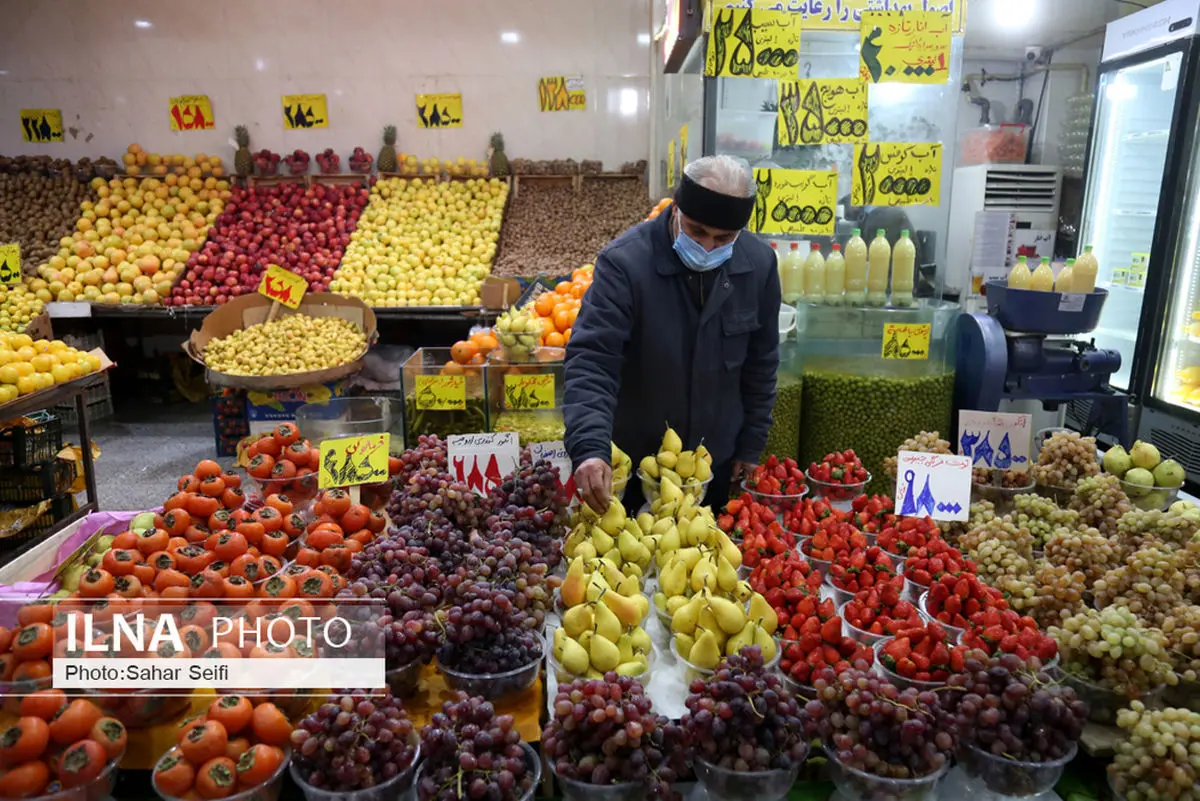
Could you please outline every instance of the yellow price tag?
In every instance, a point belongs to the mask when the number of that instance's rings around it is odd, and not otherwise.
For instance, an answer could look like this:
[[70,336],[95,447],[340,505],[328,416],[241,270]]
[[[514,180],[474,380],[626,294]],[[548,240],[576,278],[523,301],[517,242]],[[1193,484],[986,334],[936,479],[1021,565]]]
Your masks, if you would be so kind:
[[512,410],[542,410],[555,408],[556,404],[555,394],[556,384],[554,375],[549,373],[539,374],[519,374],[507,373],[505,377],[505,396],[507,407]]
[[304,278],[277,265],[268,265],[258,289],[259,293],[292,309],[298,308],[307,290],[308,283]]
[[64,130],[61,109],[20,109],[23,141],[31,143],[52,142],[64,142]]
[[323,489],[377,483],[387,480],[390,439],[390,434],[384,433],[327,440],[323,440],[320,445],[319,488]]
[[860,76],[863,81],[927,84],[946,84],[949,79],[952,22],[950,13],[922,11],[900,11],[872,12],[863,13],[860,34]]
[[439,411],[449,411],[466,410],[466,384],[465,377],[460,375],[417,375],[415,379],[415,405],[418,410]]
[[689,125],[685,123],[681,127],[679,137],[679,157],[681,165],[687,165],[689,158]]
[[786,146],[868,142],[868,86],[857,79],[778,80],[778,134],[780,145]]
[[13,285],[21,283],[22,277],[20,251],[20,243],[11,243],[7,244],[0,244],[0,284]]
[[707,47],[705,63],[706,76],[757,78],[792,78],[797,75],[800,56],[800,17],[783,11],[737,8],[715,10]]
[[756,185],[755,209],[749,230],[762,234],[832,235],[834,231],[838,181],[836,172],[777,169],[758,169],[754,171]]
[[538,90],[539,110],[543,112],[582,110],[586,110],[586,94],[584,86],[584,79],[580,76],[548,76],[538,80]]
[[885,323],[883,329],[882,358],[900,360],[928,360],[932,324],[925,323],[917,324]]
[[215,128],[215,122],[210,100],[207,95],[186,95],[169,98],[169,111],[171,131],[178,131],[202,130]]
[[938,143],[871,143],[855,145],[854,168],[852,172],[852,204],[856,206],[888,206],[927,205],[936,206],[940,204],[940,183],[942,168],[942,145]]
[[[879,11],[904,10],[913,6],[913,0],[802,0],[797,8],[791,8],[797,3],[789,2],[788,12],[799,17],[802,30],[819,31],[858,31],[861,26],[862,15],[868,11]],[[967,0],[938,0],[937,5],[952,16],[953,33],[962,34],[965,30]],[[713,7],[736,8],[745,7],[747,0],[718,0]]]
[[463,114],[462,97],[460,93],[451,94],[417,94],[416,99],[416,107],[419,127],[425,129],[462,127]]
[[673,139],[668,142],[667,149],[666,167],[667,175],[666,174],[667,187],[671,187],[675,185],[676,151],[676,141]]
[[325,94],[282,95],[282,104],[285,130],[293,130],[329,127],[329,118]]

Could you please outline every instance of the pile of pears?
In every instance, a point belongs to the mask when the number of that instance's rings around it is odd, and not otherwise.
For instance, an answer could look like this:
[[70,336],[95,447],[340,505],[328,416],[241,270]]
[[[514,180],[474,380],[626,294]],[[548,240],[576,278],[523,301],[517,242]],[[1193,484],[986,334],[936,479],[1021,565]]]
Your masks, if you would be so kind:
[[702,443],[694,450],[683,450],[683,442],[673,428],[668,426],[657,454],[643,458],[639,465],[645,488],[645,495],[654,500],[653,483],[657,482],[660,497],[668,492],[668,484],[674,491],[693,490],[698,495],[702,495],[702,489],[712,477],[712,457]]
[[626,486],[632,470],[632,458],[612,442],[610,462],[612,468],[611,485],[615,494],[619,494]]
[[[66,598],[78,591],[82,576],[91,568],[100,566],[104,556],[112,547],[115,535],[102,534],[96,538],[89,555],[82,560],[64,569],[60,576],[61,589],[52,594],[51,598]],[[128,529],[138,533],[155,528],[155,512],[143,512],[134,517]]]
[[622,573],[609,559],[602,557],[589,561],[577,555],[571,562],[560,591],[566,611],[562,614],[562,624],[554,631],[552,653],[566,675],[560,680],[569,680],[573,677],[601,678],[608,670],[629,677],[642,676],[648,671],[651,641],[641,624],[649,610],[649,602],[641,592],[639,576]]
[[501,347],[503,357],[510,362],[524,362],[529,361],[534,351],[538,347],[543,331],[543,322],[531,309],[519,310],[513,307],[499,317],[494,327],[494,331]]
[[641,581],[652,562],[657,538],[646,539],[653,532],[654,518],[646,513],[638,519],[628,517],[621,501],[614,497],[603,515],[598,515],[586,504],[580,504],[573,514],[571,531],[564,543],[563,553],[569,559],[580,558],[590,568],[584,572],[592,572],[590,567],[597,559],[618,571]]
[[760,647],[764,661],[768,663],[777,656],[778,648],[773,636],[778,626],[777,615],[762,595],[753,592],[747,609],[741,603],[715,595],[704,589],[692,596],[672,617],[671,629],[674,634],[673,644],[678,655],[695,667],[712,671],[725,656],[738,654],[743,648],[756,645]]

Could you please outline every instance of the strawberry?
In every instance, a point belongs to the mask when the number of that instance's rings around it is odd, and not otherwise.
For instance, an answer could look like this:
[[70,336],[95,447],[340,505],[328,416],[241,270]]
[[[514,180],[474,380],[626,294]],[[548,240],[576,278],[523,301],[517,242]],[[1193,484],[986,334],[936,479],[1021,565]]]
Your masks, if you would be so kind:
[[824,622],[821,626],[820,632],[822,641],[832,644],[840,643],[842,639],[842,619],[837,617],[832,617]]

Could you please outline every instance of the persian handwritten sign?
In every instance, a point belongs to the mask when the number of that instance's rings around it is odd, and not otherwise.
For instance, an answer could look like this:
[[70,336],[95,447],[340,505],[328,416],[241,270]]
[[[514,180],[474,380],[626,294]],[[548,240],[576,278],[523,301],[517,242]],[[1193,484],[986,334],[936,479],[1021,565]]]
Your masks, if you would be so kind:
[[447,440],[447,453],[449,472],[459,482],[464,483],[479,495],[486,495],[503,482],[504,478],[515,471],[519,463],[520,450],[518,433],[513,432],[450,435]]
[[800,59],[800,18],[785,12],[741,9],[714,9],[711,31],[708,37],[705,64],[706,76],[762,78],[790,78],[796,76]]
[[539,110],[544,112],[559,111],[586,110],[586,94],[584,84],[584,79],[580,76],[550,76],[539,79],[538,84],[538,94]]
[[329,118],[325,94],[300,94],[296,95],[283,95],[281,99],[284,119],[284,126],[286,130],[299,130],[329,127]]
[[857,79],[814,79],[782,80],[778,80],[778,136],[780,145],[787,146],[866,142],[868,138],[868,86]]
[[571,461],[562,441],[549,441],[551,442],[530,443],[529,447],[531,459],[535,462],[543,460],[549,461],[557,471],[559,485],[565,492],[568,498],[575,496],[576,488],[571,467]]
[[170,129],[174,131],[206,130],[215,128],[215,120],[210,100],[207,95],[186,95],[169,98],[169,107]]
[[64,142],[64,130],[61,109],[21,109],[19,115],[21,120],[23,141],[30,143],[57,142]]
[[417,375],[415,379],[415,405],[418,410],[426,411],[458,411],[466,409],[466,378],[461,375]]
[[259,293],[292,309],[298,308],[307,290],[308,283],[304,278],[277,265],[268,265],[258,289]]
[[943,155],[941,143],[867,143],[856,145],[852,181],[852,205],[859,206],[939,205]]
[[320,462],[318,484],[321,489],[377,483],[387,480],[390,438],[388,433],[324,440],[320,443]]
[[671,187],[675,185],[676,164],[676,142],[672,138],[667,145],[666,170],[667,174],[666,177],[667,187]]
[[927,323],[914,324],[894,323],[884,323],[881,357],[885,359],[908,360],[928,360],[932,325]]
[[425,129],[432,129],[456,127],[462,128],[463,114],[462,97],[460,93],[445,93],[441,94],[417,94],[416,99],[416,107],[419,127]]
[[833,235],[838,181],[836,172],[777,169],[758,169],[754,172],[756,184],[755,208],[749,229],[762,234]]
[[19,243],[0,244],[0,283],[7,285],[19,284],[22,278],[20,248]]
[[1006,413],[969,410],[960,410],[958,432],[959,454],[972,458],[972,465],[1006,470],[1011,469],[1027,469],[1030,464],[1032,429],[1032,416],[1028,414]]
[[902,516],[929,516],[936,520],[951,521],[968,521],[971,495],[971,458],[963,455],[935,454],[907,451],[899,451],[897,459],[897,480],[895,498],[897,513]]
[[504,389],[507,408],[514,410],[538,410],[553,409],[555,405],[555,392],[556,386],[555,377],[552,373],[532,374],[516,374],[511,372],[504,375]]
[[782,11],[799,16],[802,30],[825,31],[858,31],[861,26],[862,15],[870,11],[908,11],[917,10],[950,13],[955,35],[965,33],[967,0],[785,0],[718,0],[713,6]]
[[891,82],[925,84],[945,84],[949,79],[951,40],[951,16],[946,13],[922,11],[898,11],[876,12],[863,13],[860,34],[860,78],[871,83]]

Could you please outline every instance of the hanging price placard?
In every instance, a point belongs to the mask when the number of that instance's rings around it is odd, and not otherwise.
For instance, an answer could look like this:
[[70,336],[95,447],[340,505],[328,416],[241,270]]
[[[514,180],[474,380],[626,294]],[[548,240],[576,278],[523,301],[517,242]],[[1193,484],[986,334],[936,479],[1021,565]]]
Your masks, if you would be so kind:
[[1006,470],[1013,469],[1028,469],[1031,459],[1032,415],[1028,414],[964,410],[959,411],[958,443],[960,455],[970,457],[972,465]]
[[390,434],[384,433],[327,440],[320,442],[320,461],[318,483],[320,489],[378,483],[388,479],[388,467]]
[[551,76],[539,79],[538,90],[539,110],[544,112],[557,111],[586,110],[586,94],[584,86],[584,79],[580,76]]
[[507,408],[514,410],[541,410],[554,408],[556,384],[554,375],[550,373],[538,374],[519,374],[509,373],[504,376],[505,382],[505,397]]
[[432,129],[456,127],[462,127],[463,113],[462,94],[417,94],[416,99],[416,107],[419,127],[425,129]]
[[286,130],[296,130],[329,127],[329,118],[325,94],[282,95],[282,104],[284,119],[284,126]]
[[706,75],[724,77],[767,78],[790,78],[796,76],[800,58],[800,17],[784,11],[727,8],[713,10],[713,20],[706,53],[705,66]]
[[940,205],[940,183],[942,168],[942,145],[938,143],[869,143],[856,145],[852,178],[852,204],[856,206],[877,206]]
[[169,98],[169,109],[170,127],[172,131],[206,130],[215,128],[215,122],[210,100],[207,95],[189,95]]
[[780,145],[785,146],[867,142],[868,138],[868,86],[857,79],[778,80],[778,136]]
[[[856,31],[860,29],[863,14],[872,11],[899,11],[913,8],[915,0],[788,0],[786,11],[799,18],[802,29],[808,31]],[[954,34],[962,34],[965,30],[967,0],[922,0],[925,7],[933,5],[951,15]],[[773,0],[715,0],[713,8],[778,8],[784,4]]]
[[464,483],[477,494],[486,495],[501,484],[505,477],[513,473],[519,465],[520,449],[518,433],[513,432],[499,432],[456,435],[450,435],[447,439],[447,457],[450,473],[459,483]]
[[9,285],[20,284],[22,277],[20,251],[20,243],[11,243],[7,244],[0,244],[0,284]]
[[773,169],[758,169],[754,171],[756,185],[755,209],[749,230],[762,234],[830,235],[834,233],[834,221],[837,198],[837,172]]
[[19,115],[21,120],[23,141],[31,143],[56,142],[64,142],[64,130],[61,109],[21,109]]
[[417,375],[415,379],[415,405],[418,410],[439,411],[457,411],[466,409],[466,378],[460,375]]
[[308,283],[304,278],[277,265],[268,265],[258,289],[259,293],[268,298],[292,309],[298,308],[307,290]]
[[901,360],[928,360],[932,325],[927,323],[919,324],[885,323],[883,327],[882,358]]
[[965,521],[969,519],[971,496],[971,460],[968,456],[901,451],[897,454],[897,480],[895,496],[895,508],[900,516],[928,516],[936,520],[949,521]]
[[951,14],[926,11],[873,11],[862,14],[860,33],[860,76],[863,81],[929,84],[943,84],[948,82],[951,44]]

